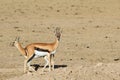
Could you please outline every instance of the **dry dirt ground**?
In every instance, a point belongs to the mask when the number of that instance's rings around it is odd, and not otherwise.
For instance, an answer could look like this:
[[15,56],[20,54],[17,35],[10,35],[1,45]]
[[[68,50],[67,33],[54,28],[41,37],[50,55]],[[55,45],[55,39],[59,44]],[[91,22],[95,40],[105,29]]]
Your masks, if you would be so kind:
[[[120,24],[120,0],[0,0],[0,80],[120,80]],[[30,43],[37,42],[52,42],[55,40],[54,31],[55,27],[61,27],[63,30],[61,40],[55,56],[55,70],[48,73],[48,67],[42,75],[41,71],[45,62],[43,58],[34,59],[32,63],[34,66],[35,64],[38,71],[27,74],[23,74],[23,66],[24,58],[16,48],[10,46],[10,43],[13,42],[16,36],[21,36],[20,41],[23,47]]]

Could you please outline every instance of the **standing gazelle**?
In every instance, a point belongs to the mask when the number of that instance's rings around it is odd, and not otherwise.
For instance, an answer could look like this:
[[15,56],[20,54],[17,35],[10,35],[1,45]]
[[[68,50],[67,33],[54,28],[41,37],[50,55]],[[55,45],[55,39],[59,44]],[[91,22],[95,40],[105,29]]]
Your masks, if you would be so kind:
[[15,45],[17,48],[25,58],[24,65],[24,72],[25,74],[27,70],[27,66],[29,71],[31,69],[34,70],[30,65],[30,61],[31,62],[33,58],[41,57],[45,57],[44,58],[46,62],[46,64],[44,66],[43,71],[45,69],[48,64],[49,64],[49,71],[51,71],[51,65],[52,63],[52,68],[54,71],[54,55],[58,46],[60,39],[61,33],[60,28],[57,27],[55,31],[55,34],[56,38],[55,42],[51,43],[32,43],[28,45],[27,45],[24,49],[19,42],[19,37],[15,39],[14,43],[12,44]]

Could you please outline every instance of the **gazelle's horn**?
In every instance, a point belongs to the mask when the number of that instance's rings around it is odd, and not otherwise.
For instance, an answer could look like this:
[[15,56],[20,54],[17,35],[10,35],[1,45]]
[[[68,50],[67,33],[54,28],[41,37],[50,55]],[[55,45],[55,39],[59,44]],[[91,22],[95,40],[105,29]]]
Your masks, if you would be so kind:
[[17,37],[16,36],[15,41],[17,41]]

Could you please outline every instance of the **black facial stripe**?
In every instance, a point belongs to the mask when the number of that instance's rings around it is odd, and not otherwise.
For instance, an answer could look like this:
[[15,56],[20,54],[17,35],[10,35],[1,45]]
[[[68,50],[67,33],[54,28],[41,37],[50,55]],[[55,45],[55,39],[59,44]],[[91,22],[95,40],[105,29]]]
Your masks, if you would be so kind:
[[33,59],[35,55],[34,53],[33,56],[29,58],[29,61],[28,59],[27,63]]
[[47,52],[49,53],[50,51],[46,49],[43,49],[35,47],[34,49],[38,51]]
[[27,56],[27,48],[25,48],[25,56]]

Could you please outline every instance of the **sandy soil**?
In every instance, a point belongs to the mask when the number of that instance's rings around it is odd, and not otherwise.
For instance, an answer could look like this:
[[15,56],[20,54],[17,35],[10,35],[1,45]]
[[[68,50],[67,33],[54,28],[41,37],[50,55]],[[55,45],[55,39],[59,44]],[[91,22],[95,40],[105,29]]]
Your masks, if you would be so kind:
[[[119,70],[120,64],[120,35],[119,37],[120,31],[120,0],[0,0],[0,57],[0,80],[120,80],[120,68]],[[60,43],[55,56],[55,70],[48,73],[48,67],[42,75],[41,72],[43,66],[45,62],[43,58],[34,59],[32,63],[34,65],[39,69],[35,72],[27,74],[23,74],[23,66],[24,58],[16,48],[10,46],[10,43],[13,42],[16,36],[20,36],[21,37],[20,41],[24,48],[28,43],[39,42],[52,42],[55,40],[54,31],[55,27],[62,27],[63,31]]]

